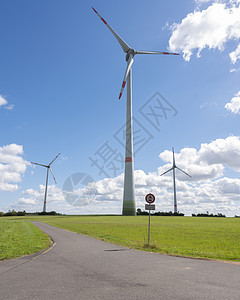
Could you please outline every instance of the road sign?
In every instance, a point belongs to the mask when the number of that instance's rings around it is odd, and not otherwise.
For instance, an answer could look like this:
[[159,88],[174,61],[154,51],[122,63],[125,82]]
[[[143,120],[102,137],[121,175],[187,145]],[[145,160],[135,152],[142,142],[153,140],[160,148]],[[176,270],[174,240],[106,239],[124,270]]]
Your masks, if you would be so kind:
[[150,194],[147,194],[145,198],[146,202],[151,203],[149,204],[154,203],[155,199],[155,196],[153,194],[149,193]]
[[145,204],[145,210],[155,210],[155,205],[149,204]]

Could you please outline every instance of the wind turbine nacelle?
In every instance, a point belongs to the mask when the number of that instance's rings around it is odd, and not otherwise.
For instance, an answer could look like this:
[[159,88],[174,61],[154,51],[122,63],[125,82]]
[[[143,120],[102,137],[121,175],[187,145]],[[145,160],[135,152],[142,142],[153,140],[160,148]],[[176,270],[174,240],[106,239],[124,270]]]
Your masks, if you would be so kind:
[[131,49],[127,52],[126,57],[126,61],[128,61],[130,54],[132,54],[133,58],[137,52],[136,50],[132,49]]

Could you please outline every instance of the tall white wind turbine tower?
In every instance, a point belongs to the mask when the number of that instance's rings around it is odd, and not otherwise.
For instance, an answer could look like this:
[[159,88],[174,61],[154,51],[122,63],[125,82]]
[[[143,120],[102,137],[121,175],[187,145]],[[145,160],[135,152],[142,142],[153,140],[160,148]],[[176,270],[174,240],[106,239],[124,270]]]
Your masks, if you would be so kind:
[[120,99],[123,93],[124,88],[127,81],[127,103],[126,126],[126,133],[125,156],[125,164],[124,183],[123,204],[122,215],[128,215],[135,216],[136,214],[135,194],[134,189],[134,176],[133,153],[133,140],[132,117],[132,71],[133,57],[137,54],[154,54],[179,55],[176,53],[165,52],[153,51],[138,51],[132,48],[119,36],[99,13],[92,7],[94,11],[113,34],[119,43],[121,47],[126,54],[127,66],[122,85],[120,93],[119,98]]
[[178,167],[177,167],[175,163],[174,148],[172,148],[173,158],[173,164],[172,168],[171,168],[160,175],[161,176],[171,171],[173,171],[173,179],[174,195],[174,213],[177,213],[177,205],[176,190],[175,173],[175,169],[178,169],[179,170],[191,178],[193,178],[190,175]]
[[47,194],[48,183],[49,171],[49,169],[51,173],[56,184],[57,184],[57,183],[51,168],[52,163],[57,159],[60,154],[60,153],[47,165],[45,165],[37,163],[31,162],[32,164],[39,165],[39,166],[46,167],[47,169],[46,184],[45,188],[44,203],[43,208],[43,212],[46,212],[46,208]]

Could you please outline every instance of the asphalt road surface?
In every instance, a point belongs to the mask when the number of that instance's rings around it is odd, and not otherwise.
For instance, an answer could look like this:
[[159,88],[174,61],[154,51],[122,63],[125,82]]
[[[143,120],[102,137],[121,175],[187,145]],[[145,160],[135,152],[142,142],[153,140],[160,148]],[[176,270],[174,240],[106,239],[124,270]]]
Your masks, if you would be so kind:
[[47,299],[51,300],[58,299],[79,299],[83,300],[102,299],[122,299],[126,300],[137,299],[211,299],[240,299],[240,265],[220,262],[182,258],[132,250],[100,241],[84,236],[49,226],[43,223],[34,222],[37,226],[51,237],[55,243],[50,249],[34,255],[0,262],[0,299]]

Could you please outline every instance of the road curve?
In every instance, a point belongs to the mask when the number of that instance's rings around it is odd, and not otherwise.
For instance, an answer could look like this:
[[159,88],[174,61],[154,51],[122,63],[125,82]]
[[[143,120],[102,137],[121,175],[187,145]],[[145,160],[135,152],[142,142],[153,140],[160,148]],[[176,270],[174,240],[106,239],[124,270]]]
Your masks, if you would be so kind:
[[51,237],[56,244],[48,251],[40,254],[0,262],[0,299],[48,299],[52,300],[71,299],[91,300],[100,299],[122,299],[126,300],[137,299],[172,299],[240,299],[240,265],[227,263],[174,257],[133,250],[110,244],[71,232],[53,227],[44,223],[32,222]]

